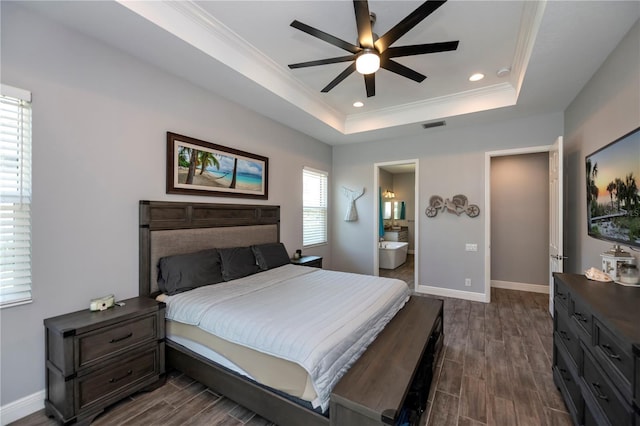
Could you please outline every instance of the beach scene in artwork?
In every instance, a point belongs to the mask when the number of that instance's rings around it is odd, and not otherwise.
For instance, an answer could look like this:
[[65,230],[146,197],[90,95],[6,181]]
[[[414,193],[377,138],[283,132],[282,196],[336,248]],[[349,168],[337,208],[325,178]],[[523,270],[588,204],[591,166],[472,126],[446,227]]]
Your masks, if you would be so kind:
[[209,150],[202,150],[190,145],[177,144],[177,183],[184,187],[208,189],[214,189],[222,191],[250,193],[264,193],[264,163],[258,160],[254,160]]

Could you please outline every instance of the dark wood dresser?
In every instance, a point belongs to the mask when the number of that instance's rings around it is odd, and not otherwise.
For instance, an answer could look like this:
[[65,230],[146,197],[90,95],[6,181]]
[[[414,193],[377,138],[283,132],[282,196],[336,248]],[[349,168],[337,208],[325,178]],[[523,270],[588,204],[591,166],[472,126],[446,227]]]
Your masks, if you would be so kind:
[[398,312],[393,323],[387,326],[339,382],[332,391],[330,403],[330,425],[373,426],[403,424],[417,425],[422,423],[420,417],[425,409],[434,369],[444,341],[443,324],[443,300],[413,295],[402,310]]
[[554,382],[561,392],[575,424],[584,425],[640,426],[640,411],[638,406],[640,381],[640,366],[638,345],[640,341],[640,287],[627,287],[616,284],[591,281],[582,275],[574,274],[554,274],[554,348],[553,370]]
[[147,297],[139,297],[123,301],[125,306],[118,306],[102,311],[92,312],[88,309],[44,320],[46,356],[46,389],[45,412],[65,424],[71,423],[88,424],[109,405],[139,390],[150,389],[163,383],[165,370],[164,347],[164,317],[165,305]]

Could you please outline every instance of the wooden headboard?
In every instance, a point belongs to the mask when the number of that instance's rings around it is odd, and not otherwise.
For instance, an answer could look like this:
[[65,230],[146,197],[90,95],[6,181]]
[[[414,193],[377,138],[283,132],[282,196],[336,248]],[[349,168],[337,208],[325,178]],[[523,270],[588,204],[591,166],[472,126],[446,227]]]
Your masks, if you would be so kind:
[[152,201],[141,200],[139,206],[139,295],[151,295],[158,291],[157,282],[157,265],[160,258],[169,255],[189,253],[210,248],[220,248],[252,245],[280,241],[280,207],[267,205],[220,204]]

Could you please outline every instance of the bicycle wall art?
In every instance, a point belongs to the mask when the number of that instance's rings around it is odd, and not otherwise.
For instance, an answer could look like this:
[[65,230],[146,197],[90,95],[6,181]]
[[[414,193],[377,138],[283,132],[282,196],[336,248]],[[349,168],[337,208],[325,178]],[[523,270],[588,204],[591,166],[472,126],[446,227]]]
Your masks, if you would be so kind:
[[445,199],[437,194],[430,197],[429,204],[425,211],[427,217],[432,218],[436,216],[439,211],[444,212],[448,212],[459,216],[463,213],[466,213],[469,217],[474,218],[480,214],[480,210],[478,206],[474,204],[469,204],[466,196],[459,194],[454,196],[450,199]]

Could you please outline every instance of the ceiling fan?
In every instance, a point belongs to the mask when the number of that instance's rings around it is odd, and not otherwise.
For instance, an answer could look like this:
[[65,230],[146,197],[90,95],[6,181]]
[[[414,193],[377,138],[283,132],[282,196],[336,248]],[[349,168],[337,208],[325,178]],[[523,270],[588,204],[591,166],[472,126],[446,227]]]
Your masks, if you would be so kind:
[[380,67],[420,83],[427,77],[393,60],[392,58],[449,51],[457,50],[459,41],[453,41],[394,47],[390,46],[447,1],[428,0],[416,9],[378,39],[372,28],[375,21],[375,14],[370,14],[367,0],[353,0],[358,36],[357,45],[348,42],[305,24],[295,20],[290,25],[297,29],[347,51],[352,54],[349,55],[287,65],[292,69],[336,63],[353,61],[349,66],[326,86],[320,92],[328,92],[356,70],[364,76],[367,97],[375,96],[375,73]]

